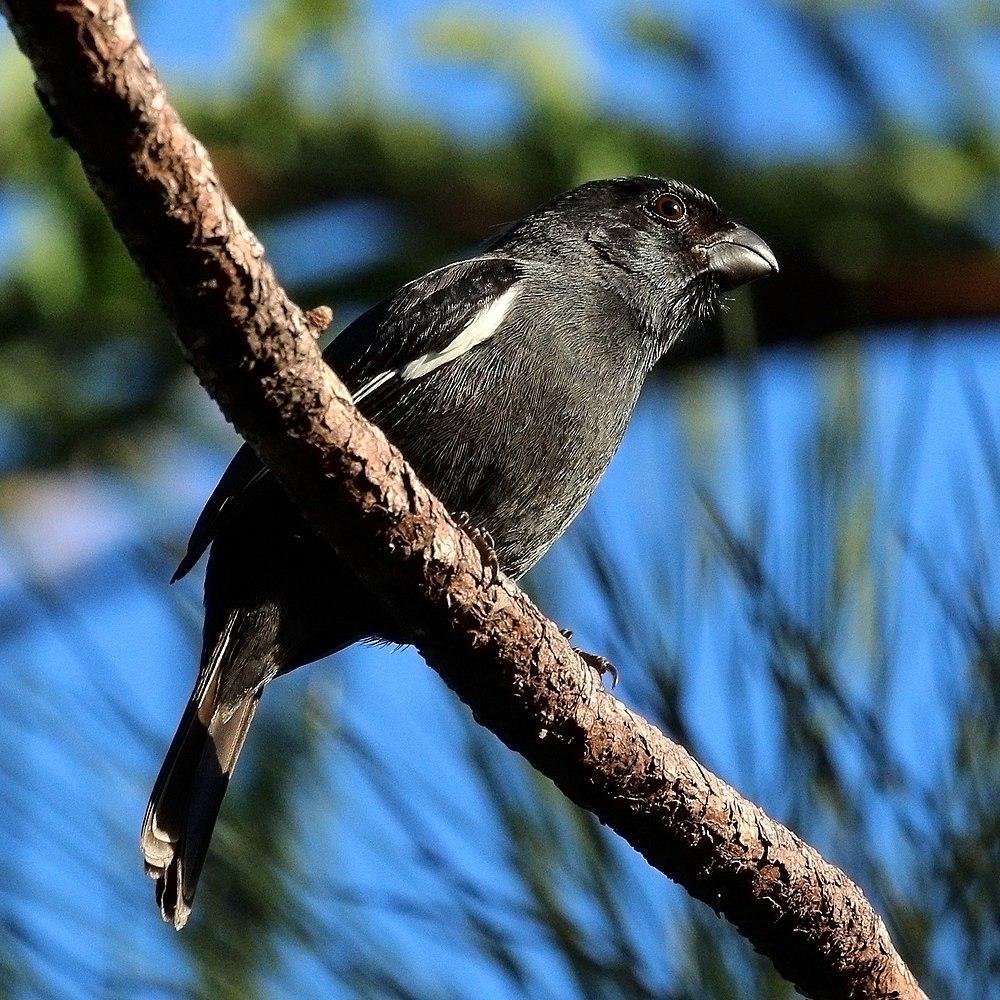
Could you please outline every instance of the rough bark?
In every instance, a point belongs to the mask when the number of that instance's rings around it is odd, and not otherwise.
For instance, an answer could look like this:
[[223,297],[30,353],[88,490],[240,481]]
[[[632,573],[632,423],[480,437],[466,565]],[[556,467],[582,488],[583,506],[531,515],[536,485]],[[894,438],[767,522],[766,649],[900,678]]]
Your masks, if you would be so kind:
[[4,0],[0,4],[34,70],[55,133],[69,140],[139,267],[155,287],[191,365],[223,411],[269,464],[312,523],[382,598],[428,662],[471,708],[476,718],[636,848],[656,867],[727,918],[803,992],[814,997],[923,997],[874,909],[848,877],[603,689],[601,680],[513,582],[490,571],[477,549],[381,434],[357,413],[345,388],[323,362],[314,336],[329,320],[328,310],[303,311],[288,298],[263,256],[263,250],[223,191],[205,151],[182,125],[137,38],[123,0]]

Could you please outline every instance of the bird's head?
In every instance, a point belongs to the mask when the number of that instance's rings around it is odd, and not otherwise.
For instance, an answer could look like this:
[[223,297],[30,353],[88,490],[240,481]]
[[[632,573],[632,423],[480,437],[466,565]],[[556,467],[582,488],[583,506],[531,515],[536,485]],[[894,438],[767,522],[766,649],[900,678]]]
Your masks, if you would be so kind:
[[526,246],[550,246],[561,259],[575,259],[599,281],[605,281],[624,296],[642,323],[660,343],[662,350],[694,323],[710,318],[724,292],[778,271],[778,263],[766,243],[751,230],[729,219],[712,198],[680,182],[652,177],[630,177],[589,182],[550,201],[509,232],[514,244],[527,237]]

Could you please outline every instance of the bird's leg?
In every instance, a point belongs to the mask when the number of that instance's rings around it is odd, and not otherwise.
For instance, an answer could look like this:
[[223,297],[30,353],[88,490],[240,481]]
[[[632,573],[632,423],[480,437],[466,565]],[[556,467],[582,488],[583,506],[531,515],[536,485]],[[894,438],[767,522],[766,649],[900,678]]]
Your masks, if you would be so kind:
[[[602,677],[606,674],[610,674],[612,681],[612,688],[616,687],[619,681],[619,673],[615,665],[609,660],[603,656],[589,652],[573,645],[574,652],[588,665],[598,672]],[[566,640],[572,642],[572,630],[562,628],[560,632]]]
[[489,532],[473,525],[468,512],[460,511],[453,515],[455,521],[468,535],[479,551],[485,567],[491,572],[491,583],[495,583],[499,578],[500,566],[493,537]]

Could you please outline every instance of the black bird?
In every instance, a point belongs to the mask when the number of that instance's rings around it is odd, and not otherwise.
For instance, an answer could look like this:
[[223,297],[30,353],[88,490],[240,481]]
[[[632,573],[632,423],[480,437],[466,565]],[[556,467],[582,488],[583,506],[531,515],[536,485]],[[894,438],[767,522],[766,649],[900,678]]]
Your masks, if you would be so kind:
[[[491,538],[500,567],[514,578],[528,570],[564,531],[589,499],[624,434],[645,378],[674,341],[713,314],[723,292],[778,270],[774,256],[759,236],[729,220],[711,198],[681,183],[649,177],[593,181],[555,198],[495,237],[478,256],[442,267],[408,284],[356,320],[326,349],[325,358],[350,389],[359,407],[400,448],[425,484],[449,507]],[[245,446],[236,455],[199,518],[175,579],[185,574],[211,544],[206,581],[203,647],[199,677],[152,792],[140,840],[148,873],[155,878],[162,916],[179,928],[185,924],[221,802],[265,685],[276,676],[366,639],[400,640],[353,574],[310,529],[252,450]]]

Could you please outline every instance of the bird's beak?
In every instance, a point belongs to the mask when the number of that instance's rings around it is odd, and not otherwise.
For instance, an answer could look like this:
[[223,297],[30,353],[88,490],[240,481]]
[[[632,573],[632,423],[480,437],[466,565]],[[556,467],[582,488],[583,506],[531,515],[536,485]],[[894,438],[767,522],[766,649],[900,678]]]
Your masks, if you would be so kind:
[[725,290],[729,290],[779,271],[778,264],[772,252],[763,239],[747,227],[737,226],[715,237],[702,247],[708,262],[708,269],[720,282]]

